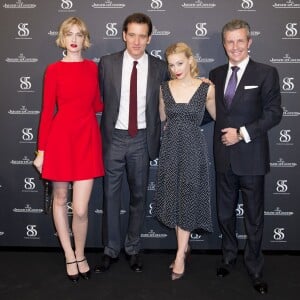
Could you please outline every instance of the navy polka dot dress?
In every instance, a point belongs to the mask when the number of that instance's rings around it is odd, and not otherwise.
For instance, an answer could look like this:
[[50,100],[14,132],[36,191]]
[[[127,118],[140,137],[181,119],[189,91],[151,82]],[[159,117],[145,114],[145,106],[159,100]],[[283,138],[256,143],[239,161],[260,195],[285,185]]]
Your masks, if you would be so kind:
[[205,83],[201,84],[188,103],[176,103],[173,98],[167,81],[162,84],[162,91],[167,119],[166,127],[163,132],[162,141],[159,158],[154,208],[154,216],[165,225],[171,228],[178,226],[183,229],[188,231],[199,230],[199,229],[212,232],[212,227],[210,197],[209,165],[206,141],[200,126],[204,115],[206,98],[209,85]]

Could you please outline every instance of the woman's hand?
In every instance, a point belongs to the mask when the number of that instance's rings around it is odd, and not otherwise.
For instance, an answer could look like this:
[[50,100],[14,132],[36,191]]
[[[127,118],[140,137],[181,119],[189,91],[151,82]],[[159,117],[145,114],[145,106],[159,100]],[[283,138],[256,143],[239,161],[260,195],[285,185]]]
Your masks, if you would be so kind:
[[36,152],[36,157],[33,162],[33,164],[40,174],[42,171],[42,169],[44,157],[44,151],[40,151],[40,150]]
[[210,85],[214,85],[212,81],[210,79],[203,77],[199,78],[205,83],[206,83]]

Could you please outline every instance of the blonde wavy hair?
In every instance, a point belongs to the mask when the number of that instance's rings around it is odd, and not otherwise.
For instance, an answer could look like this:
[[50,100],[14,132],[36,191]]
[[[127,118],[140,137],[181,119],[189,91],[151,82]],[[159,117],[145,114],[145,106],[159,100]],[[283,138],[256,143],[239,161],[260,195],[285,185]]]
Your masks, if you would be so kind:
[[60,28],[59,26],[58,36],[56,40],[56,45],[64,49],[66,48],[65,43],[65,36],[70,29],[73,25],[77,25],[80,31],[83,35],[84,37],[83,48],[84,50],[90,47],[91,45],[90,40],[90,36],[86,25],[83,20],[77,17],[69,17],[61,23]]
[[[168,59],[168,57],[172,54],[184,53],[185,55],[188,59],[192,57],[192,62],[190,68],[191,75],[192,77],[196,77],[199,76],[199,70],[197,62],[193,54],[192,50],[186,43],[182,42],[178,42],[178,43],[173,44],[168,47],[165,52],[165,57],[167,61]],[[176,78],[174,74],[169,70],[171,78],[174,79]]]

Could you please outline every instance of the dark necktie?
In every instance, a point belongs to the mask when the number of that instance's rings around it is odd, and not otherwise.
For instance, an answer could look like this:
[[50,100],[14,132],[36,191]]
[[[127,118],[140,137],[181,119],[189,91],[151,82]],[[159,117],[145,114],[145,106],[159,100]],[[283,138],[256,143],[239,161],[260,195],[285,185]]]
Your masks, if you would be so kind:
[[137,83],[137,70],[136,66],[138,62],[134,61],[131,75],[130,84],[129,113],[128,134],[132,137],[134,137],[137,133]]
[[232,66],[231,69],[232,69],[232,73],[227,86],[224,96],[225,102],[227,107],[229,108],[232,102],[235,92],[237,85],[237,73],[240,68],[236,66]]

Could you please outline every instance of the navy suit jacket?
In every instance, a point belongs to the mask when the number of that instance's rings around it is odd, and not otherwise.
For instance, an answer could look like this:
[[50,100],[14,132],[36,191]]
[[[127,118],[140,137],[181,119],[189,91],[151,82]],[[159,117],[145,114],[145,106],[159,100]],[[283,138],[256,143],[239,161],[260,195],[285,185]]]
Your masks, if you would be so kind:
[[[101,57],[98,67],[99,69],[99,73],[101,93],[104,104],[104,110],[101,119],[102,140],[104,157],[110,148],[113,133],[119,113],[121,90],[122,70],[124,50],[119,52]],[[167,66],[165,62],[148,54],[148,73],[146,97],[146,116],[147,144],[149,156],[151,160],[158,157],[160,141],[161,125],[159,114],[159,95],[161,82],[168,79],[168,75]]]
[[[238,86],[230,108],[227,108],[224,101],[224,89],[228,68],[228,64],[218,67],[211,71],[209,77],[216,87],[216,119],[214,135],[214,146],[215,164],[217,172],[225,172],[230,165],[235,174],[240,175],[264,175],[269,171],[270,167],[268,134],[268,130],[279,123],[282,117],[281,98],[278,71],[273,67],[260,63],[254,62],[251,58],[248,64]],[[238,128],[244,125],[250,136],[251,142],[247,144],[243,141],[231,146],[225,146],[221,141],[222,134],[221,129],[229,127]]]

